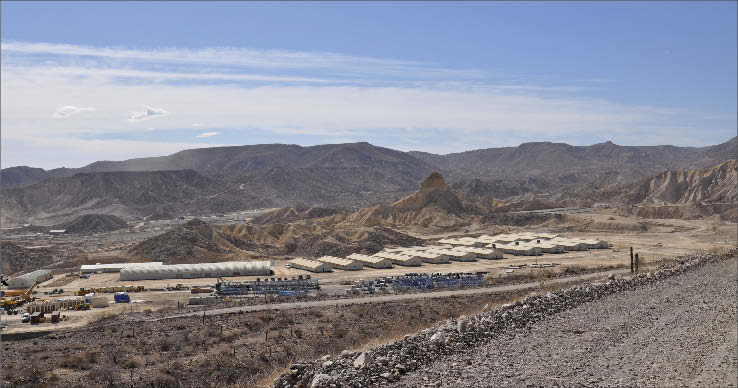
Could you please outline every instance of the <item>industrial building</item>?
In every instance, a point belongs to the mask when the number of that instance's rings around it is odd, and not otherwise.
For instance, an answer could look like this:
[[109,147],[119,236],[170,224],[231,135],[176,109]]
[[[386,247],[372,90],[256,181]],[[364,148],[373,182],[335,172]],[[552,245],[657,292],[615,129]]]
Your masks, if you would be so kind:
[[104,273],[119,272],[124,268],[136,266],[142,266],[163,265],[163,262],[146,262],[144,263],[118,263],[102,264],[82,265],[80,268],[80,273],[84,274],[102,272]]
[[30,287],[37,282],[43,282],[48,280],[52,278],[51,270],[40,269],[14,278],[11,278],[8,282],[8,289],[26,289]]
[[503,253],[494,249],[486,248],[480,248],[472,247],[460,246],[458,247],[454,247],[453,250],[463,252],[475,254],[477,258],[486,259],[499,259],[503,258]]
[[422,265],[422,259],[417,256],[409,256],[395,253],[385,252],[378,252],[372,256],[389,259],[393,264],[404,266],[418,266]]
[[389,259],[366,255],[355,253],[348,256],[346,258],[362,263],[364,266],[377,269],[386,269],[393,268],[393,264]]
[[267,276],[271,275],[271,263],[268,261],[253,261],[251,262],[229,262],[194,264],[156,265],[127,267],[120,270],[120,280],[150,280],[173,279],[210,278],[240,276]]
[[317,260],[330,266],[331,268],[351,271],[355,270],[359,270],[363,269],[363,264],[360,262],[348,259],[340,258],[332,256],[323,256]]
[[308,271],[317,273],[328,272],[332,272],[332,267],[326,263],[318,261],[301,258],[298,258],[293,260],[289,263],[292,268],[300,269]]

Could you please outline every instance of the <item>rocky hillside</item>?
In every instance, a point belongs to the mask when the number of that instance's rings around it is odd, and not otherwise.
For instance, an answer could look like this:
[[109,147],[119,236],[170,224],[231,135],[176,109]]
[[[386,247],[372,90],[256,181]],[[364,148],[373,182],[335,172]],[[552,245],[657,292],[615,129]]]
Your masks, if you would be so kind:
[[467,210],[456,194],[449,188],[444,179],[438,172],[434,172],[423,181],[419,190],[414,193],[388,205],[384,204],[360,210],[348,216],[344,223],[363,226],[386,225],[400,226],[404,227],[411,226],[439,228],[446,228],[464,225],[468,223],[467,215],[469,215]]
[[262,214],[251,220],[251,223],[256,224],[278,224],[291,223],[296,221],[307,220],[325,217],[340,213],[342,211],[334,208],[314,207],[301,204],[298,205],[276,209]]
[[388,228],[376,226],[372,227],[340,228],[335,225],[293,224],[272,223],[268,224],[235,224],[219,227],[215,227],[198,219],[194,219],[182,226],[142,242],[130,249],[128,253],[134,256],[171,263],[197,262],[216,260],[242,259],[265,254],[281,256],[292,255],[315,257],[326,255],[344,256],[353,253],[376,253],[386,246],[406,246],[423,244],[423,240],[415,238]]
[[[179,213],[185,209],[201,208],[217,210],[227,198],[207,198],[216,195],[229,187],[227,183],[204,176],[192,170],[179,170],[177,171],[132,172],[84,173],[70,177],[47,180],[27,187],[3,190],[0,199],[0,207],[3,223],[21,222],[28,220],[49,224],[64,222],[86,213],[102,213],[127,218],[145,216],[152,213],[169,212]],[[248,202],[248,195],[241,198],[236,198],[234,202]]]
[[723,144],[703,148],[664,146],[622,146],[609,142],[601,143],[588,146],[574,146],[562,143],[539,142],[522,144],[517,147],[490,148],[445,155],[437,155],[419,152],[411,152],[411,154],[445,171],[457,180],[479,178],[504,178],[539,177],[554,178],[562,184],[574,184],[590,182],[602,174],[608,173],[610,183],[622,183],[638,178],[645,177],[671,169],[701,167],[735,159],[738,151],[735,138]]
[[146,240],[131,248],[128,253],[139,257],[154,261],[161,261],[172,264],[177,263],[196,262],[200,259],[215,256],[215,254],[222,254],[233,253],[235,247],[219,234],[210,224],[198,219],[194,219],[161,235]]
[[645,204],[668,204],[711,203],[735,203],[738,199],[738,161],[732,160],[712,167],[703,169],[668,171],[633,185],[635,189],[633,193],[627,197],[628,203]]
[[54,257],[54,251],[48,247],[31,249],[25,248],[8,241],[2,241],[0,244],[0,249],[2,256],[2,260],[0,260],[0,274],[8,275],[24,271],[34,270],[53,263]]
[[515,147],[485,149],[445,155],[397,151],[364,143],[337,144],[306,147],[276,144],[187,150],[163,157],[97,162],[80,169],[58,169],[47,171],[25,167],[15,167],[2,170],[3,189],[0,204],[3,222],[8,226],[32,222],[50,224],[64,222],[86,213],[105,213],[131,219],[163,214],[196,215],[264,207],[291,206],[300,203],[321,207],[342,207],[356,209],[394,201],[413,192],[415,184],[433,171],[442,171],[465,201],[486,206],[496,201],[529,193],[555,199],[576,192],[577,185],[602,190],[652,176],[671,169],[703,166],[707,163],[717,164],[735,156],[736,139],[716,146],[699,148],[665,146],[645,147],[619,146],[609,142],[584,147],[553,143],[528,143]]
[[65,229],[69,233],[78,233],[83,234],[107,232],[126,228],[128,225],[126,221],[117,216],[105,214],[86,214],[72,220],[72,221],[56,225],[52,229]]

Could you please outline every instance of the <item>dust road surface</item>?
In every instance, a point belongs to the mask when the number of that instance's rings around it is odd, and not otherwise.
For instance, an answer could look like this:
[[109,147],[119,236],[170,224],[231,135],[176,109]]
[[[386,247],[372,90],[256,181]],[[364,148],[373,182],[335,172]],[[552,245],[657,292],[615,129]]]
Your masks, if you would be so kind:
[[483,346],[433,363],[403,377],[394,387],[663,387],[735,387],[738,376],[736,307],[737,261],[733,258],[637,290],[620,293],[561,313],[550,319],[535,323],[529,330],[514,337],[498,338]]

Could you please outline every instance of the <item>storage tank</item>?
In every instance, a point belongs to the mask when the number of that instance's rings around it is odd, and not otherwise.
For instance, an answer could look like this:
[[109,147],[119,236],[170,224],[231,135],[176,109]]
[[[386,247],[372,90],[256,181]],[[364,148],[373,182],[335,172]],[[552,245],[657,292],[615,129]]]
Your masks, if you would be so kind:
[[103,308],[108,306],[108,298],[103,296],[97,296],[92,299],[91,303],[92,307],[97,308]]

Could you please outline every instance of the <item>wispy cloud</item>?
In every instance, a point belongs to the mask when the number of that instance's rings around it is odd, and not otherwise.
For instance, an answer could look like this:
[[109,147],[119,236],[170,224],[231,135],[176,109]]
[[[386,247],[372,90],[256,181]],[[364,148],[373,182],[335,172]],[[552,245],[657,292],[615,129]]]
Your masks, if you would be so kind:
[[[71,151],[75,138],[88,145],[98,136],[100,144],[114,145],[110,137],[121,136],[142,141],[163,133],[172,134],[169,142],[144,143],[152,155],[197,143],[179,143],[177,133],[202,139],[223,134],[217,138],[246,143],[251,139],[245,135],[240,141],[238,134],[256,131],[280,139],[328,139],[347,138],[379,142],[383,139],[408,139],[405,146],[418,150],[455,151],[527,141],[558,139],[572,143],[588,139],[626,139],[640,133],[649,133],[648,139],[668,139],[674,130],[701,145],[701,134],[709,130],[735,134],[736,115],[723,112],[700,112],[619,102],[587,93],[593,90],[602,92],[610,80],[579,80],[562,86],[547,78],[525,77],[496,78],[476,69],[452,69],[421,62],[359,57],[328,53],[269,51],[230,48],[137,50],[37,43],[3,42],[0,118],[2,125],[2,165],[35,164],[29,157],[37,152],[7,153],[9,144],[22,138],[29,148],[39,144],[26,137],[64,144]],[[135,148],[135,140],[126,140],[127,151]],[[155,127],[140,122],[157,119]],[[145,156],[137,151],[126,157]],[[429,140],[427,133],[438,134]]]
[[91,107],[83,107],[67,106],[63,106],[56,109],[56,111],[52,115],[53,118],[59,119],[63,119],[87,111],[94,111],[95,109]]
[[130,112],[130,116],[128,119],[129,122],[136,122],[148,120],[158,117],[165,116],[169,114],[166,110],[159,108],[155,108],[144,106],[144,111],[134,111]]
[[163,48],[148,50],[142,50],[114,47],[95,47],[66,44],[19,42],[2,42],[2,51],[19,55],[54,55],[63,58],[83,58],[87,60],[111,60],[124,62],[187,64],[239,66],[245,68],[274,69],[320,69],[351,74],[379,74],[387,76],[408,76],[413,78],[426,77],[478,77],[485,74],[477,70],[444,68],[432,63],[425,62],[355,56],[326,52],[313,52],[278,50],[261,50],[231,47],[216,47],[200,49],[172,48]]

